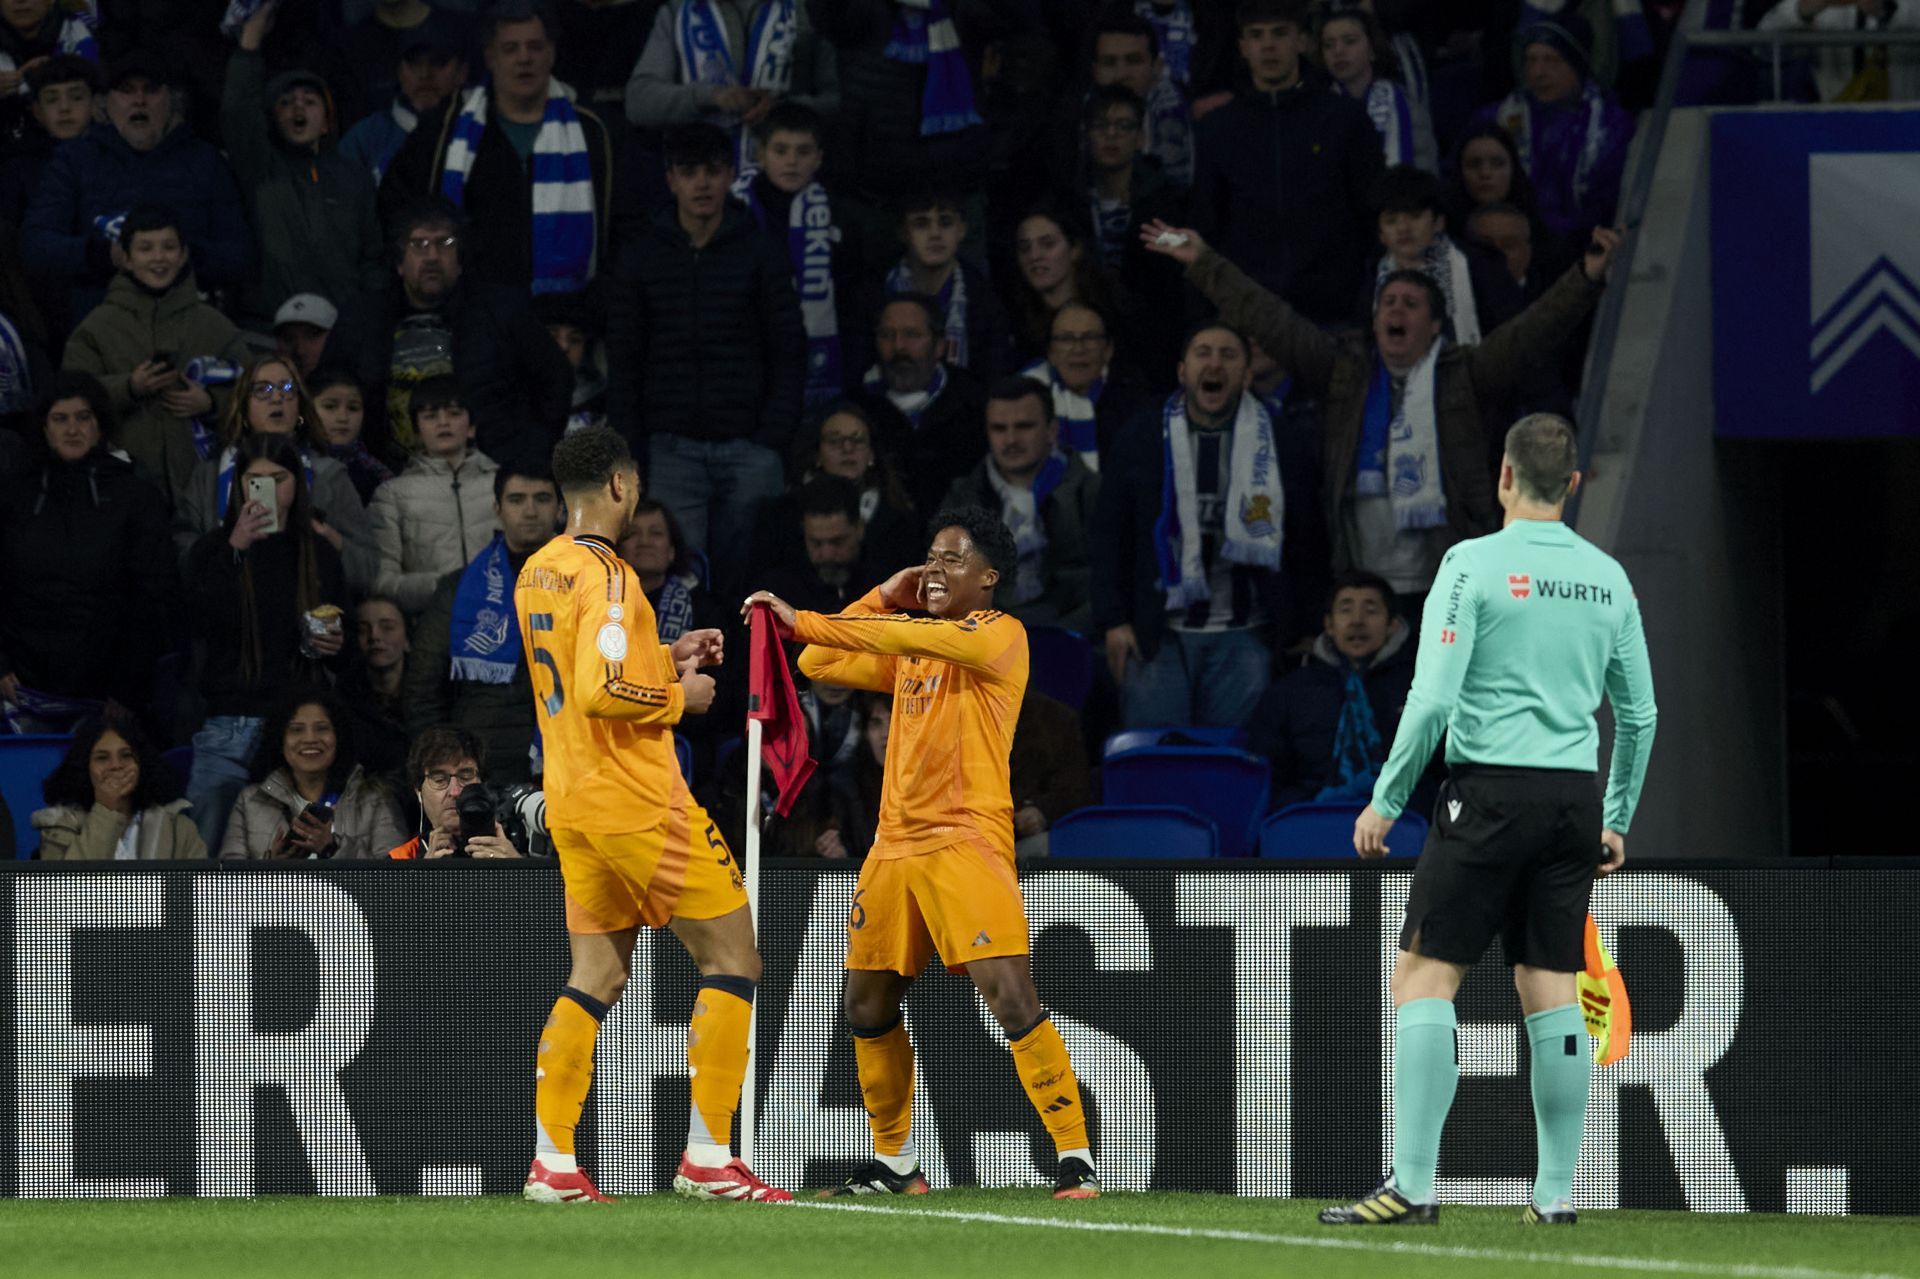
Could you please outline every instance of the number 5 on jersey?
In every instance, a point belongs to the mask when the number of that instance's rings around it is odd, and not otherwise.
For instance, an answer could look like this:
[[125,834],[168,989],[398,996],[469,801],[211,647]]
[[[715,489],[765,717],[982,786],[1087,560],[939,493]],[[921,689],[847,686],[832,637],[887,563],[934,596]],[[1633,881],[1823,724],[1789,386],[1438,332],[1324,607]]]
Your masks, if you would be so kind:
[[[553,676],[553,691],[542,699],[542,705],[549,719],[555,717],[562,711],[565,700],[564,688],[560,667],[550,651],[541,645],[537,637],[530,641],[533,664],[546,667]],[[537,636],[541,632],[551,632],[554,628],[554,614],[550,613],[529,613],[528,618],[529,629]]]

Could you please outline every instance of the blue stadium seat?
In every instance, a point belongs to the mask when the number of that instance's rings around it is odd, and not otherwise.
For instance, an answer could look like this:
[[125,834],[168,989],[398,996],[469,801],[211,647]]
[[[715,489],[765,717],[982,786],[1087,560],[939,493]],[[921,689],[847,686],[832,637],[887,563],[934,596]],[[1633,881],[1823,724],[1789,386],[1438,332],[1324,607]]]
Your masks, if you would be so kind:
[[1258,824],[1267,807],[1270,775],[1266,759],[1232,747],[1160,745],[1110,755],[1103,763],[1103,802],[1107,805],[1186,805],[1212,821],[1219,833],[1221,855],[1231,857],[1251,856],[1256,852]]
[[172,748],[162,753],[162,759],[175,771],[176,779],[183,788],[190,775],[194,756],[194,748],[189,744]]
[[1092,687],[1095,674],[1095,661],[1092,647],[1084,636],[1070,629],[1052,626],[1027,627],[1030,661],[1030,687],[1077,710],[1083,709]]
[[1108,736],[1103,749],[1103,758],[1109,758],[1123,752],[1157,745],[1243,747],[1247,738],[1243,728],[1171,725],[1123,730]]
[[1152,858],[1193,858],[1218,856],[1219,847],[1218,833],[1213,822],[1190,809],[1172,804],[1081,808],[1064,816],[1050,828],[1050,856],[1055,857]]
[[38,846],[39,840],[31,825],[31,813],[44,806],[42,784],[67,751],[72,738],[64,735],[0,735],[0,790],[12,819],[18,857],[27,858]]
[[[1259,833],[1259,855],[1263,857],[1333,858],[1354,857],[1353,824],[1366,805],[1356,802],[1307,802],[1292,805],[1266,819]],[[1408,810],[1392,825],[1386,841],[1393,858],[1417,856],[1424,844],[1428,830],[1428,821]]]

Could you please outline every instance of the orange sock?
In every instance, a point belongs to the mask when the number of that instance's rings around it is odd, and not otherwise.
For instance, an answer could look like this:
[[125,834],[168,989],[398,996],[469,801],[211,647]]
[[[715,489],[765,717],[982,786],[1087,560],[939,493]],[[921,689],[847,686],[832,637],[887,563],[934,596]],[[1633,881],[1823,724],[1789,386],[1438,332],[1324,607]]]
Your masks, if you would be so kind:
[[890,1028],[877,1034],[864,1034],[861,1029],[853,1030],[857,1070],[877,1155],[898,1156],[905,1150],[911,1134],[914,1071],[914,1050],[902,1021],[896,1019]]
[[1024,1035],[1011,1041],[1015,1064],[1023,1086],[1054,1141],[1058,1153],[1088,1148],[1087,1124],[1079,1087],[1062,1037],[1049,1019],[1044,1018]]
[[746,1070],[753,983],[743,977],[723,976],[703,977],[689,1028],[688,1053],[691,1099],[688,1146],[730,1147],[734,1119]]
[[571,1171],[575,1133],[592,1080],[594,1049],[600,1022],[608,1008],[599,1001],[567,986],[559,997],[542,1031],[538,1049],[536,1079],[536,1150],[542,1156],[561,1155],[565,1161],[546,1159],[546,1163],[564,1162],[563,1171]]

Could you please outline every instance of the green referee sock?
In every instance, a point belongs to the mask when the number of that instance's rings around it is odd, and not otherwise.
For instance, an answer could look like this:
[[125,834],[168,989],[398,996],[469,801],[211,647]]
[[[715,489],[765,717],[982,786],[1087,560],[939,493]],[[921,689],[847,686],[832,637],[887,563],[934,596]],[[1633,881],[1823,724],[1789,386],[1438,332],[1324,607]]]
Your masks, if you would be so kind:
[[1394,1073],[1394,1185],[1412,1204],[1432,1204],[1441,1134],[1457,1088],[1459,1073],[1455,1050],[1456,1009],[1450,1000],[1432,998],[1410,1001],[1396,1009]]
[[1536,1122],[1538,1169],[1533,1192],[1534,1205],[1545,1210],[1559,1200],[1570,1200],[1590,1085],[1589,1053],[1584,1021],[1576,1005],[1568,1004],[1534,1014],[1525,1018],[1531,1055],[1531,1089]]

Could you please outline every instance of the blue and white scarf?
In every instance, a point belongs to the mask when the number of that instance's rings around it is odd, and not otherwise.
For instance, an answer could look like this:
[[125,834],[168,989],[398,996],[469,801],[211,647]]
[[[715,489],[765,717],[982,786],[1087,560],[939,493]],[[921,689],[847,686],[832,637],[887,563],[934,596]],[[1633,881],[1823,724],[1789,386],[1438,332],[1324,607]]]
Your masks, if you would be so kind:
[[1045,554],[1048,543],[1044,514],[1046,499],[1062,482],[1067,468],[1067,458],[1057,451],[1041,465],[1028,488],[1017,487],[1005,481],[992,459],[984,463],[988,480],[999,501],[1001,517],[1013,537],[1017,553],[1016,573],[1009,599],[1014,604],[1024,604],[1041,596],[1046,589]]
[[[1473,292],[1470,265],[1465,253],[1443,232],[1438,234],[1424,252],[1421,263],[1415,269],[1422,271],[1439,286],[1446,306],[1445,335],[1459,345],[1475,345],[1483,339]],[[1376,300],[1388,275],[1398,268],[1391,254],[1382,254],[1376,269],[1374,292]]]
[[[832,255],[843,234],[834,223],[828,193],[817,180],[795,195],[790,204],[787,237],[788,255],[799,297],[808,353],[803,399],[808,406],[828,403],[842,394],[842,362]],[[754,182],[760,170],[751,166],[741,171],[732,188],[733,195],[743,201],[763,229],[768,223],[768,213],[755,191]]]
[[1192,62],[1197,42],[1194,14],[1188,0],[1175,0],[1170,9],[1162,10],[1151,0],[1135,0],[1134,13],[1154,26],[1157,35],[1166,75],[1184,91],[1191,81]]
[[[217,469],[216,492],[216,509],[217,523],[224,523],[229,509],[237,458],[237,446],[228,446],[221,455]],[[314,480],[314,467],[312,457],[303,447],[300,452],[308,494],[312,495]]]
[[22,338],[16,328],[4,315],[0,315],[0,413],[10,414],[27,412],[34,404],[37,389],[32,385],[31,369]]
[[692,628],[694,617],[693,589],[700,580],[694,572],[680,574],[668,574],[661,589],[658,601],[654,605],[658,637],[663,644],[671,644]]
[[1355,460],[1354,492],[1361,496],[1388,496],[1397,529],[1404,531],[1436,528],[1446,523],[1447,509],[1442,482],[1434,390],[1437,362],[1446,339],[1437,337],[1431,350],[1408,375],[1398,411],[1393,411],[1390,373],[1376,353],[1373,378],[1364,407],[1362,436]]
[[1048,385],[1051,392],[1061,445],[1079,455],[1089,469],[1099,472],[1097,413],[1097,404],[1104,390],[1104,375],[1093,380],[1084,394],[1067,387],[1051,364],[1044,360],[1037,360],[1020,369],[1019,375]]
[[[1592,79],[1583,83],[1582,100],[1587,119],[1578,154],[1572,166],[1571,183],[1573,204],[1584,207],[1593,172],[1609,139],[1605,123],[1607,102],[1604,92]],[[1530,178],[1534,179],[1537,189],[1542,183],[1542,158],[1534,155],[1534,112],[1552,109],[1536,104],[1522,87],[1511,92],[1496,109],[1495,118],[1513,140]]]
[[[578,292],[586,286],[596,269],[597,235],[593,174],[586,139],[573,105],[573,90],[555,78],[551,80],[542,124],[535,138],[531,157],[533,294]],[[465,189],[486,131],[490,101],[490,87],[483,85],[467,92],[452,128],[438,187],[440,194],[463,209]]]
[[[201,356],[188,361],[182,370],[188,379],[208,388],[230,385],[237,381],[243,370],[238,364],[215,356]],[[202,460],[212,456],[218,446],[218,436],[213,424],[201,416],[194,416],[188,422],[197,455]]]
[[685,83],[717,87],[740,86],[766,89],[777,96],[785,94],[791,85],[794,41],[797,29],[795,0],[767,0],[754,17],[748,32],[745,71],[729,46],[726,27],[713,0],[679,0],[674,18],[674,30],[681,77]]
[[237,37],[242,27],[263,7],[265,0],[229,0],[218,28],[221,34],[229,38]]
[[[96,63],[101,60],[95,34],[98,22],[95,0],[69,0],[67,6],[70,10],[61,21],[56,38],[56,53],[77,56]],[[15,71],[20,69],[10,54],[0,51],[0,71]],[[29,95],[32,91],[24,77],[15,92],[20,95]]]
[[936,365],[926,390],[901,398],[888,389],[883,375],[878,365],[871,367],[864,377],[863,388],[868,394],[885,398],[905,416],[914,429],[918,429],[925,414],[939,398],[947,383],[945,363]]
[[462,572],[453,599],[449,640],[451,656],[450,677],[454,680],[500,685],[510,684],[522,658],[521,636],[513,598],[513,577],[504,534],[497,531],[490,543]]
[[[1411,103],[1405,90],[1393,81],[1375,77],[1360,101],[1382,141],[1385,161],[1388,166],[1418,164],[1418,149],[1414,116]],[[1346,97],[1346,89],[1337,80],[1334,84],[1334,91]]]
[[1164,74],[1151,86],[1145,105],[1142,151],[1157,160],[1169,182],[1183,189],[1190,187],[1193,181],[1195,163],[1192,119],[1189,105],[1183,92]]
[[[1277,571],[1281,564],[1284,522],[1284,496],[1271,419],[1255,396],[1243,394],[1239,399],[1230,447],[1228,489],[1219,555],[1229,563]],[[1211,599],[1203,558],[1195,469],[1184,392],[1176,392],[1167,399],[1163,412],[1163,505],[1153,529],[1160,585],[1165,589],[1169,610],[1180,610]]]
[[896,0],[896,18],[883,56],[892,61],[926,66],[919,131],[922,136],[939,136],[984,124],[977,110],[973,86],[958,34],[943,0]]
[[[956,261],[948,279],[934,299],[943,311],[948,348],[945,362],[959,368],[969,368],[968,317],[968,302],[964,276],[965,268]],[[888,298],[915,292],[909,266],[903,259],[888,275],[885,286]]]

